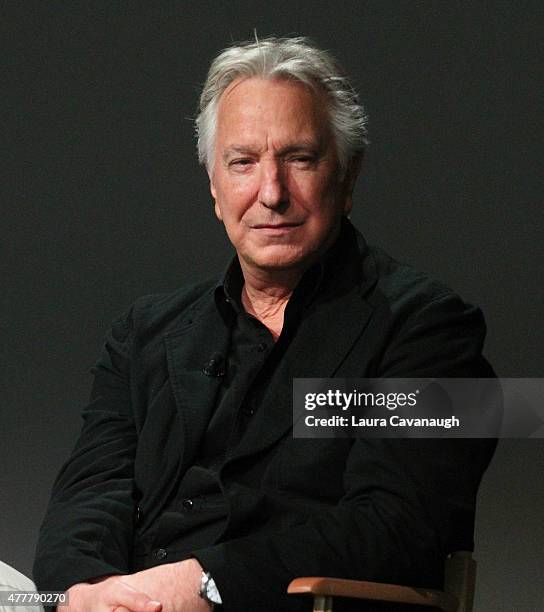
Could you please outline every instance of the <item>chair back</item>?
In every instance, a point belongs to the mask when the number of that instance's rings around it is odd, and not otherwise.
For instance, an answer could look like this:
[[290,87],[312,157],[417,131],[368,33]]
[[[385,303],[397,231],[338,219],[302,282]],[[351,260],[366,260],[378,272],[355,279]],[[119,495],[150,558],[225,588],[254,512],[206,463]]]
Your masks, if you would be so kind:
[[457,551],[448,556],[445,563],[445,583],[444,590],[448,593],[454,594],[459,603],[456,612],[472,612],[475,591],[476,569],[476,562],[472,557],[472,553],[468,551]]

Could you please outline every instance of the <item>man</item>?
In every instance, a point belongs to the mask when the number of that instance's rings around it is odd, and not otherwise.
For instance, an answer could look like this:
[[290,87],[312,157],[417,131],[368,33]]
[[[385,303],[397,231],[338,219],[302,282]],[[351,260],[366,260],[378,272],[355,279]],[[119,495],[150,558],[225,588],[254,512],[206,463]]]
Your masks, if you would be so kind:
[[491,372],[481,355],[485,329],[482,314],[437,282],[368,247],[347,219],[366,140],[365,115],[346,76],[329,55],[300,39],[269,39],[230,47],[213,61],[201,98],[197,123],[200,159],[208,171],[216,216],[223,223],[237,254],[223,277],[167,295],[142,298],[114,325],[97,366],[90,404],[83,412],[84,426],[77,446],[58,477],[40,535],[34,577],[39,589],[69,589],[72,610],[203,611],[220,602],[227,611],[308,609],[308,602],[286,596],[287,583],[299,575],[329,575],[431,586],[441,584],[443,561],[449,551],[471,547],[476,489],[493,450],[493,443],[462,440],[303,440],[292,437],[292,378],[297,377],[378,377],[481,376]]

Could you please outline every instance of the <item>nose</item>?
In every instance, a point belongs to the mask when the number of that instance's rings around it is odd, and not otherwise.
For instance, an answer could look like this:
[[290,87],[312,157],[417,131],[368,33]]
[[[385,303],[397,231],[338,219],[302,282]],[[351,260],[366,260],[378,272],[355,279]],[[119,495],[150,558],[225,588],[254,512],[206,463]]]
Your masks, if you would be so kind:
[[266,207],[272,209],[276,209],[285,205],[288,201],[288,195],[280,160],[266,160],[261,163],[260,181],[258,198],[260,203]]

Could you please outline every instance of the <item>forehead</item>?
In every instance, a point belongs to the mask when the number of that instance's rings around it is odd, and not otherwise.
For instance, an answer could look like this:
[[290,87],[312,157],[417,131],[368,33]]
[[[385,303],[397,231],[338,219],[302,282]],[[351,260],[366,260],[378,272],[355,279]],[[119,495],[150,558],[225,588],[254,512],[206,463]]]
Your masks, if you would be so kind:
[[296,139],[321,141],[328,135],[329,125],[326,100],[323,93],[311,89],[298,81],[281,79],[272,80],[253,77],[245,79],[238,79],[231,83],[222,95],[219,101],[217,119],[217,144],[228,146],[228,141],[241,139],[258,141],[264,138],[282,141]]

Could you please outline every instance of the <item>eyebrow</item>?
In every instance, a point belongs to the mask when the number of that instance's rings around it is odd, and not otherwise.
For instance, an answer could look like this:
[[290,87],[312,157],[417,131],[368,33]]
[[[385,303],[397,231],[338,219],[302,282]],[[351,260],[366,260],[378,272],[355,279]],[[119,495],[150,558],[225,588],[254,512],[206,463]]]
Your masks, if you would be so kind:
[[[308,140],[304,140],[286,146],[279,149],[278,154],[279,156],[299,151],[306,151],[310,150],[316,152],[320,151],[322,148],[322,143]],[[226,160],[234,154],[255,154],[260,152],[260,147],[256,145],[252,144],[247,145],[233,144],[225,150],[222,156],[223,160]]]
[[258,152],[259,148],[255,145],[240,145],[234,144],[236,145],[232,145],[225,150],[222,156],[224,160],[230,156],[237,153],[248,154],[253,154]]

